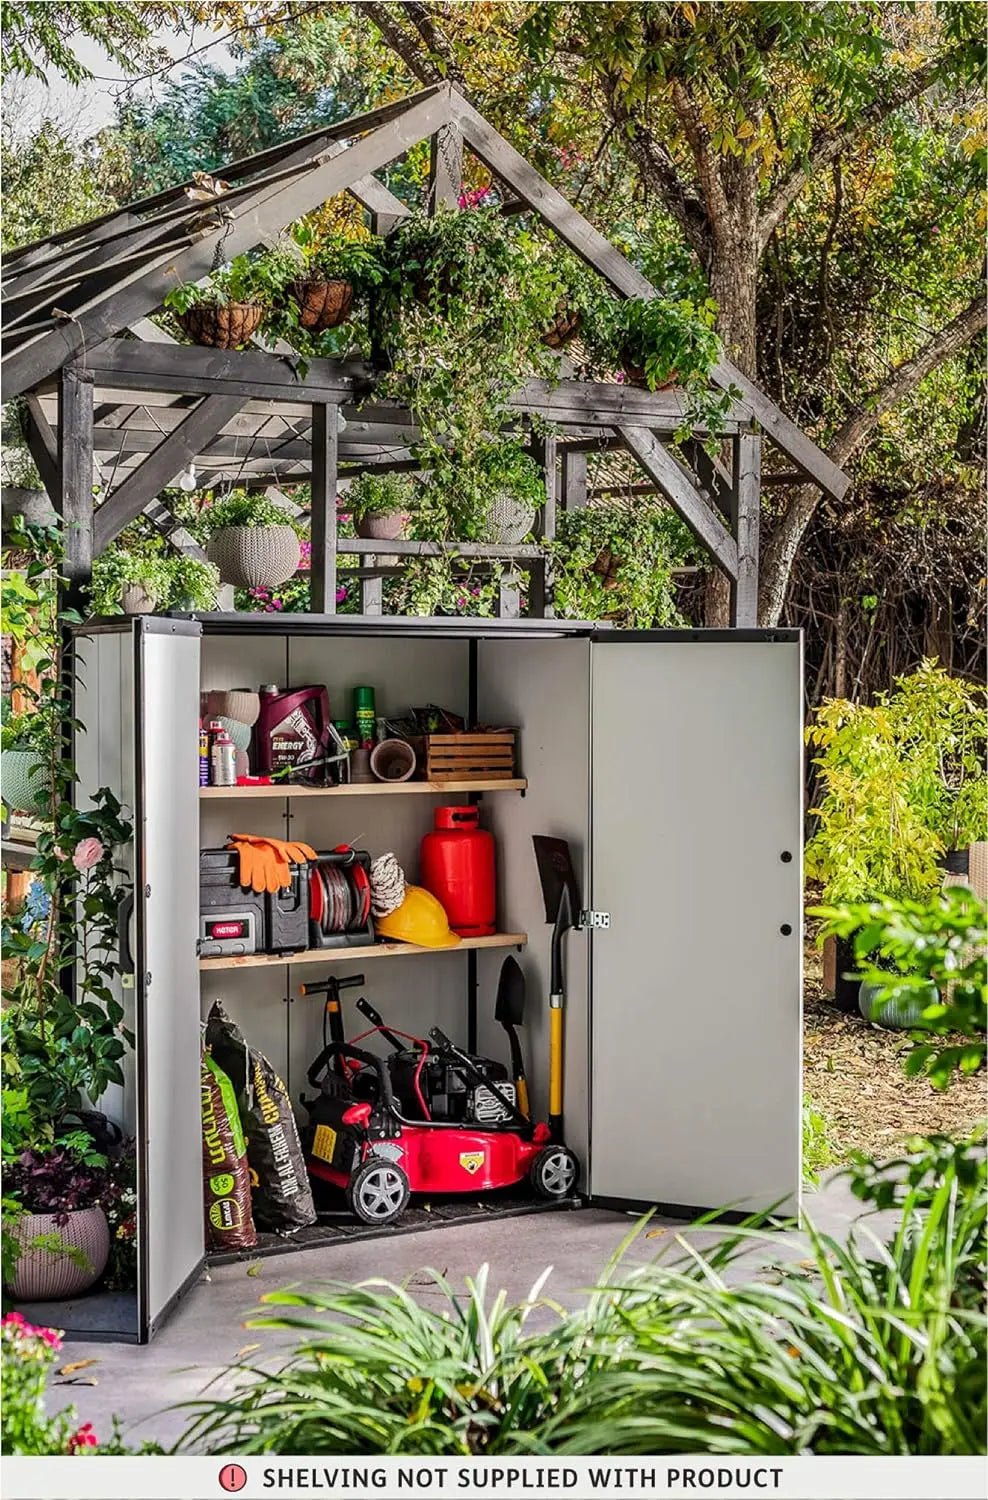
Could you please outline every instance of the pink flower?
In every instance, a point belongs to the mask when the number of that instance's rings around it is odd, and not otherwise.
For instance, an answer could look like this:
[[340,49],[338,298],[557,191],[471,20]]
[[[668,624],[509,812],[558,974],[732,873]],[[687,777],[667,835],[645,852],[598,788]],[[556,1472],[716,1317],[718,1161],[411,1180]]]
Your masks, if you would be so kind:
[[94,836],[80,841],[77,845],[72,856],[72,861],[77,870],[82,873],[94,867],[102,858],[104,851],[101,841]]
[[92,1424],[87,1422],[80,1427],[68,1440],[67,1446],[69,1454],[76,1454],[88,1448],[98,1448],[98,1440],[92,1428]]
[[345,585],[340,585],[336,591],[336,603],[338,604],[343,603],[347,596],[347,590]]

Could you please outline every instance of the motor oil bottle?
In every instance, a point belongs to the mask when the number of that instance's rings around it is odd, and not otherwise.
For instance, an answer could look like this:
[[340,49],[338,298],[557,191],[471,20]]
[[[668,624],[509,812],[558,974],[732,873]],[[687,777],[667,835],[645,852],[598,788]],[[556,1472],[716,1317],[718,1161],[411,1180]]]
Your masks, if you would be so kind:
[[[262,685],[260,689],[260,713],[253,728],[251,764],[255,775],[272,775],[287,768],[320,761],[335,751],[330,749],[330,708],[327,688],[319,686],[308,686],[282,691],[275,685]],[[317,764],[304,773],[307,780],[322,782],[327,779],[325,765]]]

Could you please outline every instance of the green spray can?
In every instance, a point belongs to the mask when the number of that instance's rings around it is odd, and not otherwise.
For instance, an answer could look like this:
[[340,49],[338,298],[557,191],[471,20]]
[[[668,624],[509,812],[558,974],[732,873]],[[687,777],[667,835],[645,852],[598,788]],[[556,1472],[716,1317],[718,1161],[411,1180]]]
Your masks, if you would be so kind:
[[373,747],[376,715],[374,688],[369,686],[358,686],[353,689],[353,714],[356,726],[356,735],[359,747]]

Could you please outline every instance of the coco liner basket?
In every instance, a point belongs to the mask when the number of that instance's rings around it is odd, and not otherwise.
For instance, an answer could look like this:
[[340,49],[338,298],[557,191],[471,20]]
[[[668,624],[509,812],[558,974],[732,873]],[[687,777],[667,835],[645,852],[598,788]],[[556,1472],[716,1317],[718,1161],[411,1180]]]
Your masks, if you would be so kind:
[[301,325],[306,329],[315,332],[321,332],[340,325],[347,320],[351,311],[354,293],[353,286],[347,280],[313,278],[291,282],[290,291],[298,306]]
[[259,303],[240,303],[230,302],[225,304],[199,303],[176,315],[177,322],[193,341],[199,345],[221,349],[236,349],[247,343],[260,326],[266,309]]

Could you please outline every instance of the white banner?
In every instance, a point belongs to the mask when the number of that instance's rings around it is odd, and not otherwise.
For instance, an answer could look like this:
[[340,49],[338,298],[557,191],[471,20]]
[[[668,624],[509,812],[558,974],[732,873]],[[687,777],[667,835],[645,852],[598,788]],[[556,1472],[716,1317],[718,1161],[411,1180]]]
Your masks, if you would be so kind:
[[230,1494],[245,1500],[303,1495],[316,1497],[345,1496],[350,1500],[394,1500],[407,1496],[456,1495],[471,1500],[505,1500],[505,1496],[537,1500],[558,1494],[581,1500],[600,1495],[630,1500],[652,1500],[656,1497],[775,1497],[779,1500],[981,1500],[988,1491],[988,1469],[984,1458],[914,1458],[814,1457],[728,1460],[690,1456],[632,1460],[597,1458],[551,1459],[382,1459],[134,1457],[104,1458],[94,1455],[74,1457],[6,1457],[0,1467],[4,1500],[172,1500],[222,1500]]

